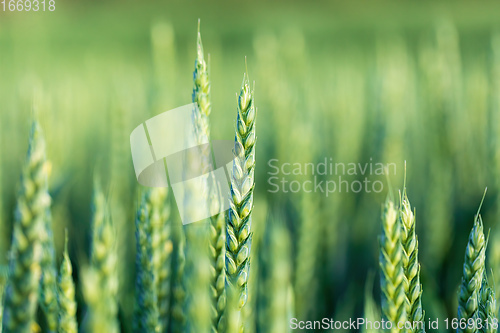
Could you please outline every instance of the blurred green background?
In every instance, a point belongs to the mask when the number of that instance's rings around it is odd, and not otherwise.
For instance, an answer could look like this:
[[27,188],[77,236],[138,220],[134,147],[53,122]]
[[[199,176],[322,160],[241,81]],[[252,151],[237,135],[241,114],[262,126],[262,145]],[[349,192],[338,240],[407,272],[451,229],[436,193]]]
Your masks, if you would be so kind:
[[[492,230],[488,249],[489,267],[500,278],[499,199],[500,165],[500,4],[496,2],[303,2],[130,2],[72,2],[57,0],[55,12],[0,12],[0,148],[2,227],[0,263],[6,263],[17,183],[27,146],[30,120],[34,111],[44,128],[52,170],[50,179],[58,259],[62,250],[64,226],[70,230],[70,252],[78,281],[78,266],[88,261],[91,187],[94,173],[100,173],[108,188],[114,222],[122,232],[121,257],[129,264],[120,276],[123,286],[134,282],[133,210],[137,191],[129,148],[129,134],[140,123],[158,113],[190,103],[195,54],[197,21],[199,17],[205,52],[209,53],[212,88],[212,140],[232,139],[236,114],[236,99],[247,60],[250,79],[254,81],[258,115],[254,253],[258,253],[268,214],[281,214],[291,235],[291,260],[294,281],[306,268],[310,280],[307,290],[295,286],[296,317],[302,319],[363,317],[364,287],[370,272],[378,273],[378,241],[381,207],[389,189],[401,190],[406,160],[408,197],[416,210],[424,304],[427,318],[456,318],[457,295],[467,237],[485,187],[489,187],[482,210],[486,228]],[[395,163],[398,171],[390,176],[390,185],[384,176],[369,176],[370,181],[384,181],[383,193],[295,193],[270,193],[268,160],[293,163],[322,162],[325,157],[337,163]],[[122,291],[121,310],[126,317],[133,303],[133,292]],[[311,262],[305,267],[295,264],[306,257]],[[379,304],[379,285],[375,282],[374,297]],[[365,176],[359,175],[345,178],[362,181]],[[308,180],[309,175],[286,179]],[[79,286],[80,312],[84,308]]]

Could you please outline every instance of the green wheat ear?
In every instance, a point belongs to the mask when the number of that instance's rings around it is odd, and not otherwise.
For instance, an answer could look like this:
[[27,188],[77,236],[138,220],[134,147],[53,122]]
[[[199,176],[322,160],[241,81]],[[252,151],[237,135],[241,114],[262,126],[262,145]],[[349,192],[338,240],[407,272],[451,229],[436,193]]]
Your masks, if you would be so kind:
[[241,310],[247,302],[247,285],[249,273],[251,238],[251,219],[253,207],[253,195],[255,183],[254,175],[255,163],[255,153],[256,133],[255,129],[256,111],[254,104],[254,99],[247,74],[245,73],[241,90],[238,98],[237,109],[237,117],[233,165],[231,178],[230,207],[226,219],[226,283],[228,290],[227,325],[228,332],[235,332],[242,331],[241,320]]
[[391,200],[387,199],[383,210],[382,219],[382,234],[380,238],[380,249],[379,262],[381,270],[382,311],[385,319],[392,322],[392,326],[391,333],[395,333],[404,331],[397,328],[397,323],[406,320],[406,299],[404,289],[404,283],[405,277],[403,263],[403,251],[401,241],[401,225],[398,220],[398,211]]
[[[195,333],[200,332],[217,331],[217,324],[214,320],[217,316],[217,310],[214,303],[214,299],[210,293],[212,281],[211,277],[213,270],[211,257],[209,250],[211,240],[208,235],[208,226],[203,220],[184,226],[186,241],[184,283],[186,290],[186,297],[184,307],[186,319],[185,331]],[[197,55],[193,77],[194,81],[192,99],[196,106],[193,110],[193,116],[195,140],[200,151],[196,157],[189,153],[186,157],[186,169],[197,169],[201,165],[201,184],[204,188],[210,184],[209,168],[212,155],[208,144],[210,137],[209,115],[211,111],[210,92],[210,84],[208,76],[207,64],[204,59],[200,33],[198,28],[197,45]],[[209,193],[191,184],[185,192],[184,200],[187,206],[202,200],[211,200]],[[187,210],[185,216],[192,221],[195,216],[190,216],[192,210]]]
[[[480,292],[485,270],[485,253],[486,245],[481,216],[478,214],[475,219],[473,227],[470,233],[468,242],[466,248],[463,269],[463,275],[459,294],[458,315],[458,319],[465,319],[465,322],[471,318],[475,320],[479,317],[479,310]],[[463,330],[459,327],[457,332],[463,332],[470,333],[479,331],[474,327],[469,327]]]
[[117,318],[118,307],[117,303],[118,283],[118,278],[116,274],[116,265],[117,260],[115,232],[110,217],[105,196],[101,189],[99,182],[96,179],[94,186],[92,205],[92,230],[93,232],[91,254],[91,267],[82,270],[82,279],[84,296],[88,305],[88,311],[83,325],[86,330],[92,332],[104,332],[115,333],[119,332],[119,324]]
[[58,315],[57,292],[57,274],[55,258],[55,254],[54,241],[52,227],[52,219],[50,209],[48,209],[44,223],[44,231],[42,241],[42,247],[43,251],[41,263],[42,273],[40,291],[40,303],[45,315],[49,332],[56,332],[58,325]]
[[[403,256],[404,282],[404,286],[406,298],[406,314],[410,322],[424,322],[424,313],[421,302],[422,288],[420,281],[420,265],[418,261],[418,242],[415,230],[416,225],[415,220],[415,215],[411,208],[405,189],[403,195],[400,213]],[[425,332],[425,327],[422,325],[409,330],[408,333],[413,332]]]
[[72,275],[72,265],[68,253],[68,238],[67,231],[66,229],[65,238],[65,244],[62,263],[61,264],[59,272],[58,287],[58,304],[59,308],[58,325],[58,333],[77,333],[78,331],[76,318],[77,306],[75,299],[75,287]]
[[38,235],[43,234],[46,215],[49,209],[51,200],[48,191],[47,171],[48,167],[46,159],[45,144],[40,126],[34,121],[31,131],[29,147],[26,161],[24,165],[21,177],[21,184],[17,199],[17,207],[15,213],[13,241],[11,249],[10,270],[4,303],[3,332],[10,333],[30,332],[35,319],[41,273],[41,262],[43,254],[42,243]]
[[198,25],[197,40],[197,56],[195,62],[195,69],[193,74],[194,86],[193,85],[192,100],[195,103],[199,110],[195,115],[194,121],[196,126],[197,134],[204,138],[197,141],[206,142],[205,140],[210,137],[210,128],[209,117],[211,113],[210,82],[207,63],[204,58],[204,52],[201,37],[200,28]]
[[[500,228],[494,228],[490,235],[490,239],[488,249],[489,252],[486,259],[488,260],[489,267],[491,268],[492,272],[495,272],[495,274],[492,274],[492,279],[490,285],[496,292],[500,287]],[[497,309],[499,304],[497,303]]]
[[485,273],[479,295],[480,302],[479,305],[479,317],[481,320],[482,327],[479,331],[483,333],[494,333],[498,331],[495,327],[498,323],[496,307],[496,298],[494,288],[490,287]]
[[172,271],[172,300],[170,318],[170,328],[173,333],[179,333],[184,332],[184,327],[186,320],[186,316],[184,312],[184,305],[186,294],[184,283],[184,276],[186,259],[185,254],[186,238],[183,226],[177,219],[175,227],[173,230],[173,241],[174,245]]
[[151,259],[153,263],[154,278],[158,301],[158,309],[160,332],[167,331],[170,318],[171,284],[171,272],[173,248],[172,239],[172,231],[171,224],[169,220],[171,207],[168,198],[169,192],[167,188],[152,188],[145,193],[145,210],[147,211],[149,223],[151,228],[150,233],[152,251],[151,255]]
[[[215,332],[222,330],[221,318],[225,305],[225,290],[224,286],[225,282],[224,260],[225,254],[225,218],[224,213],[219,213],[223,204],[220,199],[220,191],[216,183],[215,177],[211,174],[207,180],[211,190],[208,195],[210,214],[210,220],[209,233],[210,239],[208,244],[209,250],[210,263],[211,267],[210,288],[212,307],[212,331]],[[193,75],[194,83],[192,99],[198,108],[194,115],[198,143],[210,142],[210,124],[209,117],[211,113],[210,80],[208,67],[210,65],[205,61],[202,40],[199,26],[198,25],[197,42],[197,56],[195,62],[195,69]],[[211,164],[210,162],[211,158],[210,146],[206,146],[202,151],[203,157],[207,166]]]
[[143,198],[138,209],[135,223],[136,227],[136,268],[137,272],[136,281],[136,297],[133,324],[134,332],[139,333],[149,333],[160,332],[157,291],[155,277],[155,263],[153,259],[153,245],[152,243],[153,229],[150,216],[150,208],[147,204],[145,198]]

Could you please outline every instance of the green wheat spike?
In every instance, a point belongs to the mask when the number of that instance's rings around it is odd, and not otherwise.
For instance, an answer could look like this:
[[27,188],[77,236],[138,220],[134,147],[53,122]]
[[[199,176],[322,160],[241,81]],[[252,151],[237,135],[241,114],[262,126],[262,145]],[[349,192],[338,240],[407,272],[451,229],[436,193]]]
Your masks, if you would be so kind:
[[[257,204],[260,208],[253,217],[252,232],[252,238],[251,257],[257,258],[257,260],[252,260],[252,268],[249,273],[248,282],[248,297],[246,305],[242,310],[242,320],[245,333],[256,333],[258,329],[258,324],[260,301],[260,287],[262,283],[261,275],[262,267],[262,248],[263,242],[266,232],[267,218],[269,215],[266,199],[260,198]],[[295,297],[292,279],[287,287],[288,288],[287,307],[290,320],[296,314],[295,303]]]
[[224,244],[225,240],[224,219],[224,214],[219,214],[221,203],[219,197],[219,191],[213,174],[209,175],[212,156],[210,149],[210,145],[205,143],[210,142],[210,115],[211,111],[210,84],[208,65],[205,60],[199,25],[198,21],[198,31],[196,47],[197,53],[193,75],[193,88],[192,101],[196,104],[196,108],[193,113],[196,140],[200,148],[202,171],[202,175],[207,175],[205,180],[210,189],[209,193],[207,193],[210,217],[209,234],[210,239],[207,245],[208,253],[207,253],[210,263],[210,274],[209,289],[212,309],[211,310],[212,331],[217,333],[220,329],[220,320],[225,303],[224,298]]
[[145,194],[145,204],[151,226],[151,232],[152,258],[154,269],[155,286],[158,300],[158,309],[160,332],[165,332],[168,328],[170,317],[171,286],[172,274],[171,268],[173,251],[172,234],[171,224],[169,220],[170,214],[170,203],[168,199],[168,188],[152,188]]
[[[184,229],[186,238],[185,257],[185,268],[183,281],[186,293],[186,298],[184,304],[184,312],[186,316],[185,330],[192,333],[201,332],[207,332],[212,329],[215,310],[210,295],[210,275],[211,271],[209,251],[208,229],[203,221],[188,224]],[[208,168],[210,164],[211,155],[208,143],[210,135],[209,123],[210,105],[209,93],[210,87],[205,63],[203,59],[203,52],[200,35],[198,30],[198,55],[195,65],[193,94],[192,99],[195,104],[192,113],[194,125],[194,137],[191,141],[197,144],[198,150],[196,154],[190,153],[185,157],[185,167],[184,171],[188,174],[195,172],[201,172],[198,185],[189,182],[184,194],[184,206],[191,208],[184,211],[184,219],[191,222],[196,221],[200,218],[195,212],[194,205],[207,199],[209,194],[204,190],[209,183]]]
[[253,195],[255,183],[254,175],[255,163],[255,151],[256,133],[255,129],[256,111],[254,103],[253,91],[250,87],[248,76],[245,72],[241,90],[238,98],[236,130],[232,173],[231,177],[230,206],[226,219],[226,283],[228,295],[227,318],[227,332],[234,332],[243,331],[241,320],[241,310],[247,302],[247,286],[250,262],[251,232],[251,219],[253,207]]
[[41,129],[37,122],[33,122],[31,131],[29,147],[26,161],[24,165],[21,177],[21,184],[17,199],[17,207],[15,213],[13,241],[11,251],[8,285],[5,293],[3,323],[3,333],[26,333],[30,332],[35,319],[41,273],[41,262],[43,254],[42,242],[39,234],[43,234],[46,215],[50,205],[51,199],[48,192],[47,167],[45,143]]
[[407,332],[425,332],[424,317],[424,313],[421,302],[422,288],[420,281],[420,265],[418,261],[418,242],[415,230],[416,226],[415,219],[415,215],[411,208],[405,189],[403,192],[402,203],[400,214],[402,236],[401,240],[403,252],[404,285],[406,300],[406,313],[409,321],[413,323],[423,323],[415,326],[411,329]]
[[[209,232],[210,238],[209,245],[209,253],[211,264],[211,278],[210,285],[213,308],[212,313],[213,320],[212,330],[217,333],[221,328],[222,324],[220,320],[225,306],[225,293],[224,285],[225,277],[224,264],[225,250],[224,246],[225,240],[225,218],[224,213],[219,213],[222,202],[220,202],[220,192],[212,173],[207,180],[212,190],[208,194],[210,214],[210,223]],[[194,82],[192,100],[197,106],[197,110],[194,115],[198,143],[205,143],[210,141],[210,124],[209,117],[211,113],[210,83],[208,65],[204,58],[204,54],[200,31],[198,26],[197,43],[197,56],[195,62],[195,69],[193,74]],[[205,168],[203,174],[208,173],[211,159],[210,145],[206,145],[202,150],[202,154]]]
[[59,310],[58,321],[58,333],[77,333],[78,331],[76,316],[77,308],[77,304],[75,300],[75,287],[72,275],[72,265],[68,253],[68,239],[67,232],[66,230],[65,239],[65,244],[62,263],[60,267],[58,281],[58,294],[57,294]]
[[119,324],[117,319],[118,307],[117,301],[118,293],[118,279],[116,271],[117,258],[115,232],[111,221],[105,196],[101,189],[99,181],[94,181],[94,188],[92,210],[92,228],[93,232],[91,254],[91,267],[83,270],[82,273],[83,292],[88,305],[88,312],[83,326],[87,332],[102,332],[115,333],[119,332]]
[[497,328],[498,322],[496,306],[496,298],[494,288],[490,287],[485,273],[479,295],[480,302],[479,305],[479,315],[481,326],[480,333],[497,333]]
[[392,323],[391,333],[396,333],[403,332],[396,327],[398,322],[403,322],[407,319],[405,310],[406,302],[404,287],[403,251],[401,243],[401,225],[398,220],[398,211],[391,200],[387,199],[383,210],[382,219],[382,234],[380,238],[380,249],[379,262],[381,270],[382,311],[384,318]]
[[133,322],[133,330],[137,333],[150,333],[161,332],[161,328],[159,322],[157,288],[155,276],[156,268],[156,264],[153,257],[154,256],[152,239],[154,230],[152,224],[151,214],[149,205],[146,202],[147,198],[143,198],[138,209],[135,223],[136,227],[136,272],[137,270],[135,289],[136,287],[136,297]]
[[[479,311],[480,291],[485,269],[485,253],[486,245],[481,216],[478,214],[475,219],[473,227],[470,233],[465,253],[465,258],[463,268],[463,275],[459,293],[458,316],[459,320],[463,319],[466,321],[470,319],[476,320],[479,316]],[[479,331],[473,324],[464,329],[458,328],[457,332],[474,333]]]
[[213,330],[216,332],[222,332],[222,328],[223,324],[221,319],[226,305],[225,280],[225,267],[224,263],[225,257],[225,242],[226,238],[225,223],[225,213],[218,213],[220,209],[220,203],[213,204],[218,200],[214,198],[211,202],[215,210],[211,212],[211,223],[209,227],[209,234],[210,238],[209,247],[209,254],[211,262],[210,290],[212,298],[212,303],[214,308],[212,314],[213,320]]
[[[489,267],[491,268],[494,273],[492,277],[491,285],[494,290],[498,290],[500,287],[500,228],[494,228],[490,235],[490,239],[488,249],[489,252],[486,259],[488,260]],[[497,301],[497,307],[499,305]]]
[[52,228],[52,219],[50,210],[47,210],[44,226],[44,230],[42,244],[43,253],[41,263],[42,271],[40,293],[40,303],[45,315],[49,332],[56,332],[58,325],[58,315],[57,292],[57,273],[55,259],[55,255],[54,240]]
[[[196,133],[198,137],[197,139],[199,143],[206,142],[210,139],[210,126],[209,117],[211,113],[210,82],[207,63],[204,58],[204,54],[199,24],[198,26],[197,41],[197,56],[195,62],[195,69],[193,75],[194,85],[193,87],[192,100],[198,108],[197,112],[194,113],[194,118]],[[205,158],[210,158],[208,154]]]
[[184,327],[186,320],[186,316],[184,312],[184,304],[186,296],[185,285],[184,287],[185,256],[185,246],[186,240],[183,226],[179,221],[175,221],[176,225],[173,229],[173,241],[174,247],[172,269],[172,294],[171,315],[171,319],[169,325],[171,332],[178,333],[184,332]]

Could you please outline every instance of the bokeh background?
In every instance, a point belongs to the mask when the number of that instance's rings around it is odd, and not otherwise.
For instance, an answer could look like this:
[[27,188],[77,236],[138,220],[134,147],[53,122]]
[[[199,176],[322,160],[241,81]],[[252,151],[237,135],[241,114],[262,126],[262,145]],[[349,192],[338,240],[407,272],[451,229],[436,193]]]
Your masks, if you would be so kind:
[[[120,240],[120,314],[125,332],[130,330],[129,318],[133,305],[134,262],[134,212],[137,189],[129,148],[129,134],[139,124],[156,114],[191,102],[192,78],[195,55],[197,22],[199,17],[205,52],[209,54],[212,89],[212,140],[232,139],[236,114],[236,98],[247,63],[250,79],[255,82],[256,104],[258,108],[256,184],[252,278],[254,286],[259,286],[259,272],[265,271],[266,254],[262,249],[270,216],[280,216],[287,226],[281,236],[289,242],[290,281],[294,287],[295,316],[300,319],[365,317],[366,291],[379,305],[378,254],[381,206],[391,189],[396,197],[404,178],[404,160],[408,196],[416,211],[424,306],[427,318],[456,318],[457,294],[467,237],[486,186],[488,190],[482,210],[486,229],[492,228],[487,252],[489,267],[500,280],[499,192],[500,171],[500,4],[493,2],[327,2],[161,2],[72,2],[57,0],[55,12],[0,12],[0,130],[1,220],[0,263],[7,264],[17,184],[26,150],[31,119],[35,113],[44,128],[52,167],[50,180],[58,261],[62,252],[64,228],[68,228],[75,280],[79,281],[79,266],[88,262],[90,235],[90,205],[93,175],[98,173],[106,184],[112,215]],[[293,163],[321,162],[326,158],[338,163],[395,163],[397,172],[387,177],[370,175],[368,179],[384,181],[382,193],[293,193],[270,193],[268,160]],[[77,284],[80,317],[85,309],[81,285]],[[311,179],[311,174],[285,178],[302,182]],[[257,296],[248,305],[258,313],[259,304]],[[362,181],[365,176],[357,174],[345,179]],[[259,331],[258,319],[251,329]]]

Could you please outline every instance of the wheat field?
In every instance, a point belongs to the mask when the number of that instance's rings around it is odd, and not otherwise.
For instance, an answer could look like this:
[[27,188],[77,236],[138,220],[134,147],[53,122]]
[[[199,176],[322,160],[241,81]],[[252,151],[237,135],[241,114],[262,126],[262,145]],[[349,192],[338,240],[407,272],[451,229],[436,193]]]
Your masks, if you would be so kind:
[[[0,12],[0,265],[1,323],[3,332],[187,332],[268,333],[293,332],[497,332],[500,279],[500,31],[497,2],[413,3],[389,1],[359,5],[347,2],[231,3],[227,1],[183,3],[84,2],[58,3],[54,13]],[[191,186],[178,198],[173,187],[149,188],[138,183],[131,154],[130,133],[147,119],[191,102],[195,144],[225,140],[233,144],[233,159],[226,171],[228,193],[222,193],[213,176],[205,172],[200,181],[212,190],[207,192]],[[208,202],[211,217],[185,226],[181,223],[192,212],[179,209],[201,200]],[[422,322],[422,327],[341,326],[345,322],[361,320],[365,322]],[[214,159],[211,148],[200,150],[200,162]]]

